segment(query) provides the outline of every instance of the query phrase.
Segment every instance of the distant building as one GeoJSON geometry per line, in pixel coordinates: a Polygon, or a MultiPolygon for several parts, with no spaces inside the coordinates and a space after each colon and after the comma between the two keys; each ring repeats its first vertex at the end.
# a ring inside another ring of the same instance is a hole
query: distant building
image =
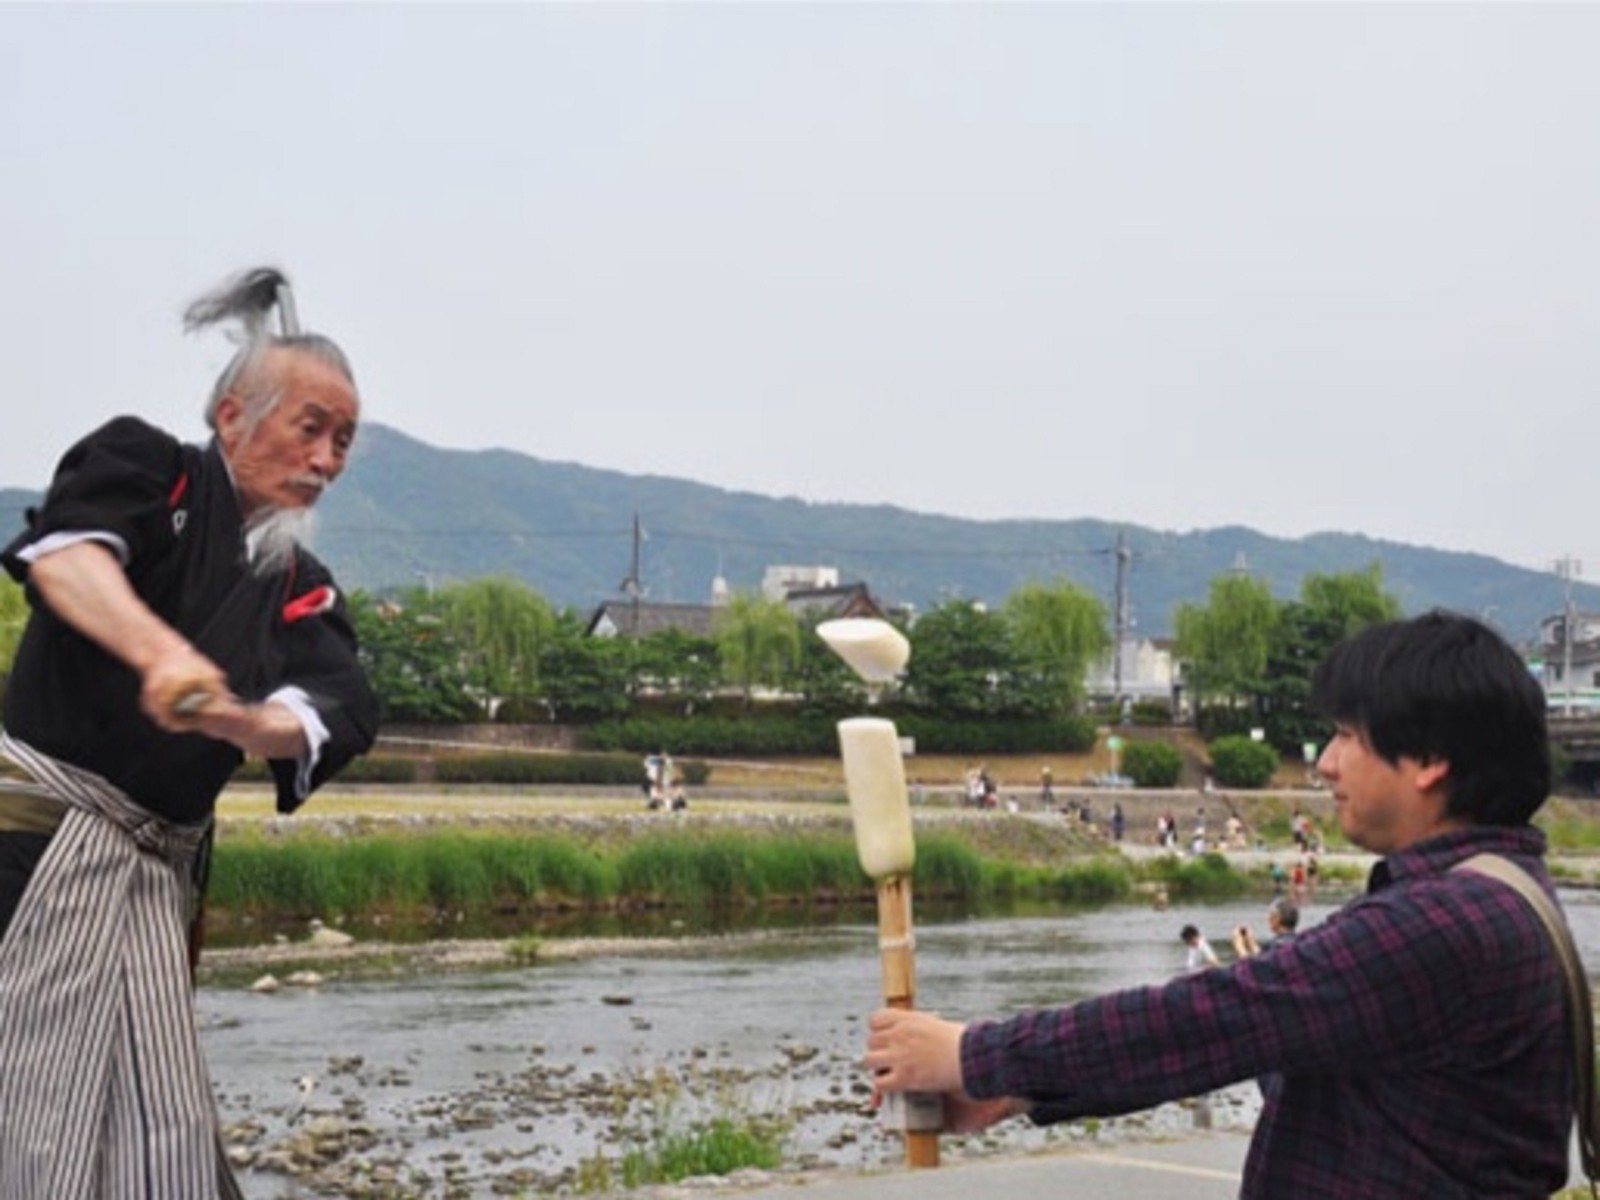
{"type": "Polygon", "coordinates": [[[1569,656],[1566,641],[1566,619],[1564,613],[1547,617],[1540,622],[1538,646],[1530,666],[1544,688],[1549,709],[1564,708],[1570,698],[1575,707],[1590,711],[1600,707],[1600,613],[1578,612],[1574,614],[1569,676],[1568,671],[1569,656]]]}
{"type": "MultiPolygon", "coordinates": [[[[1123,640],[1121,647],[1121,682],[1122,694],[1133,701],[1156,701],[1173,704],[1179,676],[1173,653],[1173,639],[1128,637],[1123,640]]],[[[1115,661],[1109,653],[1088,671],[1085,683],[1086,693],[1092,697],[1112,699],[1116,690],[1115,661]]]]}
{"type": "Polygon", "coordinates": [[[669,629],[674,629],[698,636],[714,636],[713,624],[718,608],[712,605],[661,603],[620,599],[601,603],[593,614],[585,632],[590,636],[640,638],[669,629]]]}
{"type": "Polygon", "coordinates": [[[789,591],[781,598],[786,607],[798,617],[803,618],[813,615],[826,619],[853,617],[883,618],[885,613],[872,597],[866,584],[858,582],[842,585],[798,588],[789,591]]]}
{"type": "Polygon", "coordinates": [[[767,567],[764,573],[761,588],[763,596],[772,601],[785,601],[790,594],[798,591],[836,588],[839,584],[839,573],[836,567],[817,565],[808,566],[790,565],[775,565],[767,567]]]}
{"type": "MultiPolygon", "coordinates": [[[[712,581],[711,604],[661,603],[626,597],[602,602],[595,610],[585,631],[591,637],[645,637],[665,629],[675,629],[698,636],[714,636],[717,612],[726,607],[730,597],[726,582],[720,575],[712,581]]],[[[834,582],[818,586],[797,586],[770,598],[782,602],[797,618],[884,617],[883,610],[872,597],[866,583],[838,584],[835,568],[772,567],[767,570],[766,579],[799,577],[791,574],[777,576],[773,573],[817,572],[834,582]]]]}

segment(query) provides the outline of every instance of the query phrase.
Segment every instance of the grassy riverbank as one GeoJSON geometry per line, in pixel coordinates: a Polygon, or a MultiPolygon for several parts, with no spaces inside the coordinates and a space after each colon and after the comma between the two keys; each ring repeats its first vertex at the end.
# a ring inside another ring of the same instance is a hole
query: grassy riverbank
{"type": "MultiPolygon", "coordinates": [[[[209,906],[215,931],[265,930],[318,916],[326,920],[402,922],[571,912],[626,913],[657,910],[732,913],[797,905],[870,904],[874,889],[857,864],[848,810],[841,799],[722,799],[697,803],[685,814],[648,813],[634,797],[561,795],[500,789],[421,793],[410,790],[331,792],[296,818],[274,817],[265,791],[233,791],[224,800],[209,906]]],[[[1100,830],[1049,812],[980,811],[932,804],[916,809],[918,897],[973,903],[994,898],[1037,898],[1096,904],[1164,888],[1171,900],[1226,897],[1265,886],[1272,859],[1290,859],[1285,797],[1235,795],[1228,802],[1267,849],[1199,859],[1159,854],[1141,841],[1119,855],[1100,830]]],[[[1539,819],[1551,839],[1554,871],[1571,883],[1593,879],[1600,833],[1592,804],[1554,799],[1539,819]]],[[[1357,884],[1363,865],[1336,853],[1322,859],[1324,881],[1357,884]]]]}
{"type": "MultiPolygon", "coordinates": [[[[803,813],[721,809],[673,817],[569,811],[465,825],[452,820],[267,823],[230,823],[218,839],[208,905],[213,926],[224,928],[305,919],[423,921],[439,915],[651,910],[722,911],[780,906],[871,902],[874,887],[859,867],[848,817],[837,810],[803,813]]],[[[1230,896],[1252,887],[1251,877],[1215,855],[1197,860],[1167,856],[1131,860],[1069,821],[1050,815],[952,812],[918,815],[916,885],[919,897],[973,902],[996,898],[1036,898],[1096,904],[1126,898],[1141,886],[1163,889],[1172,899],[1230,896]]]]}

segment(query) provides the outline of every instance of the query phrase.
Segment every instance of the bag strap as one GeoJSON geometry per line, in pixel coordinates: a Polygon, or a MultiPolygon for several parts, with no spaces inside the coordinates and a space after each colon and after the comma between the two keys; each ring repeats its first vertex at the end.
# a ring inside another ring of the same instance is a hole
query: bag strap
{"type": "Polygon", "coordinates": [[[1596,1072],[1592,999],[1584,968],[1563,917],[1543,888],[1524,870],[1503,856],[1483,852],[1457,864],[1452,870],[1469,871],[1493,878],[1513,888],[1533,909],[1548,932],[1562,968],[1572,1028],[1576,1071],[1576,1100],[1579,1149],[1582,1166],[1591,1183],[1591,1192],[1600,1173],[1600,1114],[1596,1110],[1596,1072]]]}

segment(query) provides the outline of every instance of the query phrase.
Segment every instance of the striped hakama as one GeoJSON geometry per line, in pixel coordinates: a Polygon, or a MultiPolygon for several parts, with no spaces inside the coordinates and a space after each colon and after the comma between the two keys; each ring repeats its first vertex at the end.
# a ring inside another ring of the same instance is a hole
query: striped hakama
{"type": "Polygon", "coordinates": [[[222,1154],[218,1117],[197,1034],[187,947],[189,922],[198,900],[194,867],[208,840],[211,821],[181,826],[151,814],[101,777],[40,754],[0,732],[0,752],[27,770],[33,784],[0,783],[0,820],[10,811],[29,821],[59,805],[59,822],[0,943],[0,1200],[232,1200],[242,1195],[222,1154]]]}

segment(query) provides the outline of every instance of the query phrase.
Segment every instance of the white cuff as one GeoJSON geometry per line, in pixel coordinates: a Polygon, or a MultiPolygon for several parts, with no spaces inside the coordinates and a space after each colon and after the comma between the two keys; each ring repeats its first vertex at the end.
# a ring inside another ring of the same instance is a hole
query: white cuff
{"type": "Polygon", "coordinates": [[[62,531],[50,534],[18,551],[17,558],[30,565],[48,555],[84,541],[95,541],[105,545],[113,551],[123,566],[127,566],[130,556],[126,542],[118,535],[102,530],[85,531],[62,531]]]}
{"type": "Polygon", "coordinates": [[[302,801],[311,791],[312,774],[320,758],[321,749],[330,739],[329,731],[304,690],[290,684],[277,690],[265,698],[267,703],[277,703],[289,709],[301,724],[307,748],[298,759],[295,781],[295,797],[302,801]]]}

